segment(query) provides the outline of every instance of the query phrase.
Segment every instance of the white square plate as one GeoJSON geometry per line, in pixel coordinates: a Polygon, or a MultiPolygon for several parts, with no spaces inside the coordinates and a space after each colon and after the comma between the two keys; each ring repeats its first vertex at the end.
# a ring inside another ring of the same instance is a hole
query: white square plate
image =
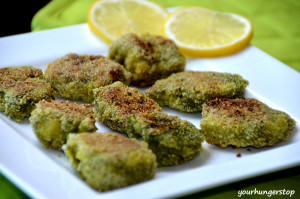
{"type": "MultiPolygon", "coordinates": [[[[99,197],[104,198],[151,198],[160,198],[180,196],[248,178],[295,166],[300,164],[300,141],[299,126],[300,116],[299,99],[300,73],[292,69],[253,46],[249,46],[244,50],[234,55],[219,58],[203,59],[188,59],[186,70],[213,71],[236,73],[241,75],[251,83],[246,90],[246,97],[253,97],[258,99],[272,107],[286,112],[296,120],[297,124],[288,141],[274,146],[260,149],[234,149],[229,147],[224,149],[203,142],[203,151],[194,160],[179,166],[159,168],[155,178],[149,181],[104,193],[93,190],[84,181],[77,177],[63,153],[41,147],[30,126],[28,119],[21,124],[8,119],[4,114],[0,113],[0,148],[0,171],[33,198],[93,198],[99,197]],[[239,152],[242,157],[236,157],[239,152]]],[[[30,65],[44,70],[48,63],[71,52],[81,54],[107,55],[108,45],[91,33],[86,23],[67,27],[0,38],[0,67],[30,65]]],[[[182,113],[171,109],[163,108],[167,113],[176,115],[191,122],[199,129],[201,113],[182,113]]],[[[98,132],[111,131],[106,127],[97,122],[98,132]]]]}

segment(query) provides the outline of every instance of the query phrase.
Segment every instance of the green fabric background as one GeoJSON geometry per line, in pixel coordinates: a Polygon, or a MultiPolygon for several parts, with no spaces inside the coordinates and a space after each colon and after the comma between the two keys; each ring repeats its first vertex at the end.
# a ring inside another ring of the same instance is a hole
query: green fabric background
{"type": "MultiPolygon", "coordinates": [[[[300,72],[300,25],[299,21],[300,17],[300,0],[152,0],[166,7],[170,7],[192,5],[196,5],[220,11],[236,13],[247,17],[252,21],[254,28],[254,36],[251,43],[284,63],[300,72]]],[[[32,21],[32,30],[35,31],[53,28],[82,23],[86,23],[87,12],[88,8],[94,0],[53,0],[50,3],[36,14],[32,21]]]]}
{"type": "MultiPolygon", "coordinates": [[[[236,13],[247,17],[252,21],[254,28],[254,37],[250,43],[261,49],[277,59],[300,72],[300,0],[152,0],[166,7],[171,7],[191,5],[196,5],[220,11],[236,13]]],[[[291,198],[300,198],[300,166],[294,168],[250,179],[202,192],[186,196],[183,198],[204,198],[209,199],[238,198],[238,190],[252,190],[256,188],[258,190],[276,190],[287,189],[297,191],[291,198]]],[[[37,31],[82,23],[86,22],[87,11],[89,7],[95,0],[53,0],[37,13],[32,20],[32,31],[37,31]]],[[[0,199],[23,198],[27,198],[27,196],[8,180],[0,174],[0,199]]],[[[240,197],[249,199],[256,198],[289,198],[289,196],[275,196],[269,197],[265,195],[253,195],[240,197]]],[[[200,175],[198,180],[205,180],[200,175]]]]}

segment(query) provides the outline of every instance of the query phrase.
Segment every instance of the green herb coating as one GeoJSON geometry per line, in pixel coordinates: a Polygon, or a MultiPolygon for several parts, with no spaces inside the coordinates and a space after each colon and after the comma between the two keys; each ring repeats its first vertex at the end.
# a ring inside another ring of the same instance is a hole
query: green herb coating
{"type": "Polygon", "coordinates": [[[133,33],[129,33],[122,36],[118,39],[112,43],[109,49],[108,58],[109,58],[125,66],[127,70],[132,73],[131,83],[136,86],[143,87],[152,85],[156,80],[167,77],[173,73],[183,71],[185,67],[186,61],[184,56],[180,52],[177,46],[172,40],[157,36],[146,34],[139,36],[133,33]]]}
{"type": "Polygon", "coordinates": [[[244,80],[240,75],[227,73],[211,72],[189,71],[183,71],[185,72],[176,73],[165,79],[160,80],[156,81],[154,85],[145,92],[149,97],[153,99],[161,106],[168,106],[171,108],[184,112],[197,112],[202,110],[202,105],[207,102],[214,99],[219,98],[239,98],[244,96],[245,88],[248,84],[248,81],[244,80]]]}
{"type": "Polygon", "coordinates": [[[250,98],[246,99],[217,99],[209,102],[203,105],[203,117],[200,124],[202,132],[204,133],[206,142],[224,147],[231,145],[237,147],[245,147],[250,146],[259,148],[266,146],[272,146],[279,142],[287,140],[291,132],[295,126],[295,121],[287,114],[281,111],[273,109],[256,99],[250,98]]]}
{"type": "Polygon", "coordinates": [[[63,147],[63,149],[71,164],[79,176],[85,180],[93,188],[100,191],[107,191],[127,186],[149,180],[155,176],[157,165],[155,155],[148,148],[147,143],[133,139],[130,139],[118,134],[112,133],[83,133],[79,134],[69,134],[67,142],[63,147]]]}

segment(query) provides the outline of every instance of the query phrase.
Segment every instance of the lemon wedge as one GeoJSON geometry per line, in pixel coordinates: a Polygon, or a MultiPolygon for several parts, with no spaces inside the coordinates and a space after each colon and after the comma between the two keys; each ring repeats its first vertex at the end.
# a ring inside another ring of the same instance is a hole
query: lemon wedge
{"type": "Polygon", "coordinates": [[[144,0],[100,0],[92,4],[88,12],[88,17],[87,21],[89,26],[92,31],[102,38],[107,42],[110,43],[122,35],[130,32],[140,34],[146,33],[155,34],[161,34],[164,22],[168,14],[167,10],[159,5],[153,2],[144,0]]]}
{"type": "Polygon", "coordinates": [[[211,10],[201,7],[183,7],[176,10],[169,15],[165,22],[163,30],[164,35],[172,40],[176,43],[183,54],[194,57],[213,57],[229,55],[237,52],[248,46],[253,34],[253,28],[251,22],[246,18],[237,14],[220,12],[211,10]]]}

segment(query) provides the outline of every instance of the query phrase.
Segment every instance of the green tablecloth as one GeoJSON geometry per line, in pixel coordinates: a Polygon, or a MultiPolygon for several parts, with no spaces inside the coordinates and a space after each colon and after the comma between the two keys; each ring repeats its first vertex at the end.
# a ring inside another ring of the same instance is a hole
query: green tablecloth
{"type": "MultiPolygon", "coordinates": [[[[293,68],[300,71],[300,25],[299,21],[300,17],[300,0],[152,0],[166,7],[170,7],[192,5],[198,5],[220,11],[237,13],[246,16],[253,22],[254,30],[254,36],[251,43],[269,54],[293,68]]],[[[95,0],[53,0],[50,3],[36,14],[32,21],[32,30],[35,31],[53,28],[82,23],[85,23],[87,15],[88,6],[95,0]]]]}
{"type": "MultiPolygon", "coordinates": [[[[192,5],[197,5],[220,11],[231,12],[243,15],[247,17],[253,22],[254,30],[254,36],[251,43],[294,69],[300,72],[300,0],[152,0],[166,7],[170,7],[192,5]]],[[[202,192],[187,196],[186,198],[238,198],[238,190],[294,190],[297,192],[291,198],[300,198],[300,166],[290,169],[228,185],[202,192]]],[[[94,0],[53,0],[37,13],[32,21],[32,30],[36,31],[54,28],[81,23],[85,23],[88,8],[94,0]]],[[[23,193],[4,177],[0,174],[0,198],[27,198],[27,196],[23,193]]],[[[240,198],[272,198],[261,194],[243,196],[240,198]]],[[[290,198],[286,196],[271,196],[277,198],[290,198]]],[[[202,180],[200,175],[199,180],[202,180]]]]}

